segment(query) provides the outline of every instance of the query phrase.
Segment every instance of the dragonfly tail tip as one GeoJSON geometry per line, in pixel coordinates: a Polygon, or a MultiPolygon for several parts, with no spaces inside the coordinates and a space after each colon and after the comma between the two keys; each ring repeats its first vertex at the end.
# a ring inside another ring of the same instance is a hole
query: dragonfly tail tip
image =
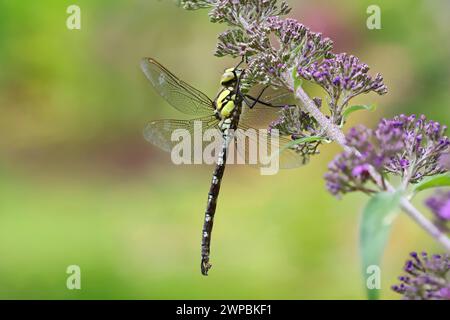
{"type": "Polygon", "coordinates": [[[206,259],[202,259],[201,266],[201,271],[202,275],[207,276],[208,276],[208,273],[209,269],[213,266],[208,262],[210,261],[206,259]]]}

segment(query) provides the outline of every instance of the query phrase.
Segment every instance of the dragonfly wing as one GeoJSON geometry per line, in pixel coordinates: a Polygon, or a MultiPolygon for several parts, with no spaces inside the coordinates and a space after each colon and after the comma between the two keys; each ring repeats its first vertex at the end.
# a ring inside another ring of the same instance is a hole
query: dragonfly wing
{"type": "MultiPolygon", "coordinates": [[[[256,103],[251,109],[247,103],[243,102],[242,110],[241,114],[240,121],[253,128],[268,128],[269,124],[279,118],[281,109],[284,105],[295,104],[295,99],[293,95],[289,90],[282,88],[276,88],[268,87],[264,92],[262,96],[257,100],[264,103],[256,103]],[[269,104],[273,106],[264,105],[266,104],[269,104]]],[[[249,104],[253,102],[264,88],[263,86],[259,85],[251,89],[248,95],[254,99],[246,98],[249,104]]]]}
{"type": "MultiPolygon", "coordinates": [[[[251,109],[244,101],[240,119],[239,128],[244,131],[249,133],[244,138],[242,134],[237,136],[235,144],[239,154],[244,158],[246,163],[259,167],[266,166],[262,162],[258,151],[258,160],[256,164],[252,158],[252,145],[258,146],[258,150],[262,147],[267,155],[274,157],[278,157],[280,168],[284,169],[300,167],[309,161],[311,151],[313,154],[315,150],[308,151],[300,146],[292,146],[292,139],[287,136],[280,136],[276,139],[267,132],[259,132],[259,129],[268,129],[271,122],[276,120],[281,116],[280,111],[283,106],[295,104],[295,99],[293,95],[289,90],[282,88],[276,88],[268,87],[258,100],[263,103],[256,103],[251,109]],[[251,134],[252,130],[257,132],[257,135],[251,134]]],[[[256,86],[250,90],[249,95],[255,99],[247,99],[249,103],[254,101],[264,87],[262,86],[256,86]]]]}
{"type": "Polygon", "coordinates": [[[269,162],[274,161],[276,156],[278,158],[279,168],[286,169],[296,168],[308,163],[311,154],[315,152],[315,150],[306,150],[302,147],[298,146],[292,146],[292,141],[290,137],[284,136],[275,137],[271,135],[266,131],[261,131],[241,123],[239,126],[240,131],[236,134],[235,143],[235,147],[240,156],[243,157],[242,161],[252,166],[261,167],[267,167],[269,162]]]}
{"type": "Polygon", "coordinates": [[[295,104],[295,97],[291,91],[284,87],[275,87],[271,86],[269,87],[262,85],[254,85],[247,94],[255,98],[263,91],[263,93],[259,100],[269,103],[276,106],[282,106],[288,104],[295,104]]]}
{"type": "MultiPolygon", "coordinates": [[[[222,143],[222,136],[218,126],[218,120],[213,116],[206,117],[188,120],[168,119],[153,121],[147,124],[144,130],[144,136],[146,140],[158,147],[167,152],[172,152],[177,145],[179,146],[182,140],[185,144],[184,146],[190,150],[187,154],[183,154],[183,157],[189,158],[192,161],[189,163],[194,163],[196,151],[198,160],[203,154],[204,150],[218,148],[222,143]],[[208,139],[205,138],[206,132],[210,133],[208,139]]],[[[215,159],[215,153],[211,161],[207,162],[208,163],[215,159]]]]}
{"type": "Polygon", "coordinates": [[[141,68],[157,92],[171,105],[178,110],[186,114],[202,116],[203,115],[211,115],[214,110],[214,105],[212,100],[208,96],[181,80],[168,70],[152,58],[143,58],[141,62],[141,68]]]}

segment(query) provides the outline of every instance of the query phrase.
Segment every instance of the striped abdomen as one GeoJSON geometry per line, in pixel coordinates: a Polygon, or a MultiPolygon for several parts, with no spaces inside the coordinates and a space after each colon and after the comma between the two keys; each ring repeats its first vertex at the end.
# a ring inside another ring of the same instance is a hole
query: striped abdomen
{"type": "Polygon", "coordinates": [[[228,147],[234,136],[234,131],[236,130],[239,118],[239,111],[233,113],[233,117],[223,120],[221,127],[223,142],[221,151],[217,158],[216,165],[213,175],[208,197],[202,233],[202,252],[201,271],[203,275],[207,275],[208,271],[212,265],[209,262],[211,238],[215,212],[222,178],[225,168],[228,151],[228,147]]]}

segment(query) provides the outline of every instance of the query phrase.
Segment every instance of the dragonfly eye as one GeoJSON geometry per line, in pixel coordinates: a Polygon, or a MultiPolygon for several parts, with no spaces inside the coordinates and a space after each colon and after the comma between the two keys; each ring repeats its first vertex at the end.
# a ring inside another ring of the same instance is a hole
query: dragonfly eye
{"type": "Polygon", "coordinates": [[[232,69],[227,69],[222,76],[220,81],[221,85],[225,85],[230,83],[231,82],[236,80],[236,76],[232,69]]]}
{"type": "Polygon", "coordinates": [[[228,85],[232,83],[232,82],[236,80],[237,76],[235,68],[229,68],[225,70],[221,78],[221,85],[228,85]]]}

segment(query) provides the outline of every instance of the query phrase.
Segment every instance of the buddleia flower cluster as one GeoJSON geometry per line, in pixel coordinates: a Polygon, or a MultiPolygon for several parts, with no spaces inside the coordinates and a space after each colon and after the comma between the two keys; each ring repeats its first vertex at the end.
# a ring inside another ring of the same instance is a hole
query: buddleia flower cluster
{"type": "Polygon", "coordinates": [[[183,8],[194,9],[210,7],[209,17],[212,22],[228,24],[229,28],[219,35],[215,55],[220,57],[228,55],[234,57],[244,57],[248,62],[243,84],[248,87],[259,83],[277,86],[284,86],[286,82],[282,74],[289,70],[312,63],[325,57],[331,57],[332,43],[330,39],[322,37],[321,33],[315,33],[294,19],[283,19],[279,17],[290,12],[290,8],[284,1],[272,0],[212,0],[208,1],[190,0],[181,0],[183,8]],[[272,41],[276,42],[275,46],[272,41]]]}
{"type": "Polygon", "coordinates": [[[292,66],[298,67],[307,65],[326,57],[332,57],[331,53],[333,42],[328,38],[324,38],[322,34],[313,32],[303,25],[294,19],[283,19],[277,16],[268,18],[264,24],[253,28],[250,39],[251,46],[257,53],[250,59],[249,68],[250,73],[263,70],[265,75],[251,79],[255,82],[289,86],[285,78],[285,74],[291,72],[292,66]],[[277,41],[276,46],[272,46],[271,36],[277,41]],[[256,67],[257,62],[260,64],[264,62],[264,68],[256,67]]]}
{"type": "Polygon", "coordinates": [[[374,131],[361,127],[351,129],[346,138],[346,145],[352,148],[344,151],[336,157],[329,165],[329,169],[325,176],[328,190],[335,195],[340,195],[353,191],[375,192],[380,190],[366,189],[366,182],[373,181],[373,177],[370,170],[374,170],[382,178],[387,173],[400,176],[405,185],[419,182],[425,177],[449,171],[441,162],[441,156],[447,152],[450,144],[449,138],[445,135],[446,127],[432,120],[427,120],[425,116],[416,117],[415,115],[400,115],[390,119],[382,119],[374,131]]]}
{"type": "MultiPolygon", "coordinates": [[[[247,65],[242,81],[241,90],[245,92],[255,85],[260,84],[280,88],[287,87],[285,75],[291,73],[293,69],[313,63],[325,57],[331,57],[332,41],[318,33],[314,33],[294,19],[283,19],[279,17],[288,13],[290,9],[284,1],[270,0],[221,0],[216,1],[181,1],[185,8],[200,8],[209,6],[211,9],[209,15],[212,22],[225,23],[230,27],[219,35],[215,55],[220,57],[228,55],[228,56],[245,58],[247,65]]],[[[270,125],[269,130],[275,128],[280,129],[281,134],[289,136],[294,139],[307,137],[308,135],[316,136],[319,129],[316,122],[297,107],[292,108],[288,107],[281,110],[279,119],[270,125]]],[[[320,140],[295,145],[295,150],[300,148],[304,151],[315,153],[320,140]]]]}
{"type": "MultiPolygon", "coordinates": [[[[283,19],[278,16],[289,12],[289,8],[282,2],[279,8],[275,6],[270,10],[255,10],[250,1],[234,1],[239,4],[235,10],[231,10],[232,6],[226,8],[230,9],[222,13],[221,18],[217,19],[217,10],[213,9],[209,15],[213,17],[212,21],[226,22],[232,27],[219,35],[215,55],[221,57],[227,55],[234,57],[245,57],[248,63],[243,81],[245,86],[251,86],[257,84],[268,84],[281,87],[286,85],[285,73],[289,73],[293,66],[304,66],[326,57],[330,57],[333,43],[329,38],[325,38],[319,33],[312,32],[306,27],[294,19],[283,19]]],[[[257,1],[259,3],[266,4],[270,1],[257,1]]]]}
{"type": "Polygon", "coordinates": [[[249,61],[249,75],[251,76],[258,71],[261,71],[260,66],[261,62],[265,64],[264,72],[263,76],[255,74],[253,78],[249,77],[249,83],[262,83],[287,87],[291,87],[292,71],[293,69],[313,63],[325,57],[333,57],[332,51],[333,43],[331,39],[323,37],[321,33],[313,32],[302,24],[293,19],[282,19],[278,17],[269,18],[263,28],[258,28],[254,35],[255,39],[254,43],[258,43],[261,50],[249,61]],[[272,47],[272,42],[277,43],[272,47]],[[271,41],[272,36],[275,40],[271,41]]]}
{"type": "Polygon", "coordinates": [[[410,255],[411,258],[406,261],[404,268],[406,274],[399,277],[400,284],[391,287],[394,291],[402,295],[404,300],[450,300],[450,256],[447,254],[430,256],[424,252],[420,254],[413,252],[410,255]]]}
{"type": "Polygon", "coordinates": [[[424,115],[417,117],[414,115],[406,116],[402,114],[391,119],[385,119],[381,121],[379,127],[386,131],[396,128],[402,130],[402,137],[405,147],[401,152],[396,153],[386,166],[386,171],[404,177],[411,183],[417,183],[425,177],[434,175],[445,172],[449,170],[442,166],[439,160],[442,155],[447,152],[450,144],[450,140],[445,134],[447,127],[433,120],[427,120],[424,115]]]}
{"type": "MultiPolygon", "coordinates": [[[[230,27],[219,35],[215,55],[219,56],[244,57],[247,62],[245,74],[242,80],[242,90],[246,91],[256,84],[270,85],[276,87],[283,87],[294,91],[293,82],[301,78],[318,84],[324,89],[328,96],[326,103],[330,114],[329,118],[335,125],[341,125],[343,121],[343,113],[351,98],[363,93],[374,92],[384,95],[387,91],[382,78],[378,73],[373,79],[368,73],[369,67],[359,61],[356,57],[345,54],[336,54],[332,53],[333,41],[319,33],[314,32],[294,19],[288,18],[284,19],[279,16],[289,13],[290,9],[284,1],[270,0],[225,0],[195,1],[181,1],[185,8],[193,9],[210,7],[209,17],[212,22],[225,23],[230,27]]],[[[286,127],[297,128],[296,122],[304,120],[299,117],[286,127]]],[[[285,132],[292,136],[298,135],[298,130],[285,132]]],[[[286,124],[286,117],[282,116],[278,121],[286,124]]],[[[300,117],[304,116],[299,112],[300,117]]]]}
{"type": "Polygon", "coordinates": [[[381,74],[376,74],[374,78],[368,74],[369,66],[360,62],[357,57],[344,53],[334,55],[334,58],[317,61],[304,67],[298,67],[298,75],[304,79],[311,81],[322,87],[330,98],[328,102],[335,124],[343,123],[342,114],[344,110],[348,105],[351,99],[361,94],[372,92],[382,95],[387,93],[387,88],[383,81],[381,74]]]}
{"type": "Polygon", "coordinates": [[[346,137],[346,145],[359,151],[355,152],[352,149],[346,150],[335,157],[328,167],[328,171],[325,175],[327,189],[334,195],[339,196],[346,193],[354,191],[361,191],[368,194],[376,191],[366,186],[368,182],[377,183],[371,173],[371,168],[380,174],[384,167],[391,157],[402,150],[404,146],[402,139],[402,133],[398,128],[391,131],[385,131],[381,128],[374,131],[363,126],[359,126],[349,130],[349,132],[346,137]]]}
{"type": "Polygon", "coordinates": [[[442,231],[446,232],[450,231],[448,224],[450,221],[450,191],[446,191],[440,190],[426,200],[425,204],[426,204],[433,214],[435,219],[435,224],[440,227],[442,231]]]}

